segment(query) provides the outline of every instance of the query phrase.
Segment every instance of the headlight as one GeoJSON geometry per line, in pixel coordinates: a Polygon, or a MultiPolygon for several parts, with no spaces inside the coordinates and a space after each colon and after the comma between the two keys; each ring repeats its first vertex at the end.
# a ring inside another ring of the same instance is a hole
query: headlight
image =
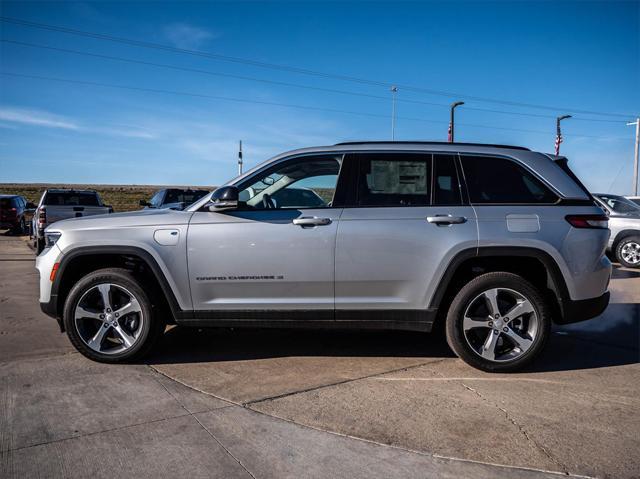
{"type": "Polygon", "coordinates": [[[59,239],[60,238],[62,233],[58,232],[45,232],[45,247],[48,248],[52,247],[59,239]]]}

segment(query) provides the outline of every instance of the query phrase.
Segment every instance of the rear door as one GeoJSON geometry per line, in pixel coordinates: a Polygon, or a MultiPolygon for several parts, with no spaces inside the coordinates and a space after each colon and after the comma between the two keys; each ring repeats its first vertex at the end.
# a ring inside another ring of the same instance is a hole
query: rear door
{"type": "Polygon", "coordinates": [[[463,249],[477,247],[478,239],[475,214],[462,192],[457,157],[449,154],[413,153],[406,152],[376,153],[349,154],[344,162],[352,171],[352,188],[339,225],[336,244],[336,319],[385,319],[424,320],[431,297],[448,263],[455,254],[463,249]],[[395,315],[388,314],[393,310],[397,311],[395,315]]]}

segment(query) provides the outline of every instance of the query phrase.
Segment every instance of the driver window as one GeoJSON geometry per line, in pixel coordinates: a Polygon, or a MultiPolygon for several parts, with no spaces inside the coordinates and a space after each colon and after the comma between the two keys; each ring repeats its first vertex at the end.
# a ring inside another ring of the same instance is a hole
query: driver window
{"type": "Polygon", "coordinates": [[[342,159],[334,156],[315,156],[300,158],[286,162],[259,174],[240,186],[239,199],[247,204],[251,209],[295,209],[331,207],[336,187],[342,159]]]}

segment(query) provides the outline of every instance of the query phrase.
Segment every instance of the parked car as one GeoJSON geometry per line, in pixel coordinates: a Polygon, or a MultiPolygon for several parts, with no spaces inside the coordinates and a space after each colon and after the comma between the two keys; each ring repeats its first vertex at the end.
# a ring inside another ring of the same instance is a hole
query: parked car
{"type": "Polygon", "coordinates": [[[609,227],[611,231],[611,235],[608,245],[608,250],[621,265],[632,268],[640,268],[640,207],[630,200],[622,196],[607,194],[595,194],[594,196],[598,202],[605,210],[609,217],[609,227]]]}
{"type": "Polygon", "coordinates": [[[551,325],[585,320],[599,315],[608,305],[611,263],[604,253],[609,236],[606,215],[569,168],[566,159],[511,146],[417,142],[365,142],[304,149],[281,154],[245,173],[182,211],[150,209],[106,217],[88,217],[60,222],[46,229],[47,247],[38,257],[41,309],[57,320],[79,352],[96,361],[121,362],[144,356],[163,332],[166,322],[195,327],[294,327],[398,329],[428,331],[443,321],[449,344],[459,357],[474,367],[493,372],[518,370],[538,357],[550,335],[551,325]],[[314,190],[323,203],[307,207],[289,207],[273,200],[292,188],[314,190]]]}
{"type": "Polygon", "coordinates": [[[8,195],[4,194],[0,196],[0,229],[10,229],[13,233],[23,235],[29,232],[28,226],[33,214],[35,205],[27,201],[23,196],[17,195],[8,195]]]}
{"type": "Polygon", "coordinates": [[[626,198],[630,200],[639,206],[640,206],[640,196],[627,196],[626,198]]]}
{"type": "Polygon", "coordinates": [[[47,226],[64,219],[106,214],[113,213],[113,208],[103,203],[98,193],[93,190],[55,189],[47,189],[43,194],[33,216],[31,231],[31,236],[35,248],[38,254],[46,247],[44,232],[47,226]]]}
{"type": "Polygon", "coordinates": [[[140,205],[146,208],[167,209],[181,210],[190,205],[209,193],[211,192],[207,190],[199,190],[172,188],[167,189],[162,189],[156,192],[148,202],[145,200],[140,200],[140,205]]]}

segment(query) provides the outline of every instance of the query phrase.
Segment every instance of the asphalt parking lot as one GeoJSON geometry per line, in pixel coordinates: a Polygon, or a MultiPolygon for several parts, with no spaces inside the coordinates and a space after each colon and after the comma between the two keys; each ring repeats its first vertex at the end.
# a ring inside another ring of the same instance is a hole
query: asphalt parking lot
{"type": "Polygon", "coordinates": [[[542,359],[526,372],[507,375],[486,374],[473,369],[451,355],[441,336],[396,332],[338,332],[168,329],[158,350],[142,364],[111,366],[91,362],[75,352],[54,321],[39,312],[35,259],[24,238],[0,235],[0,477],[446,477],[554,477],[558,474],[624,478],[640,477],[640,271],[616,268],[611,286],[612,303],[602,316],[587,322],[556,329],[542,359]]]}

